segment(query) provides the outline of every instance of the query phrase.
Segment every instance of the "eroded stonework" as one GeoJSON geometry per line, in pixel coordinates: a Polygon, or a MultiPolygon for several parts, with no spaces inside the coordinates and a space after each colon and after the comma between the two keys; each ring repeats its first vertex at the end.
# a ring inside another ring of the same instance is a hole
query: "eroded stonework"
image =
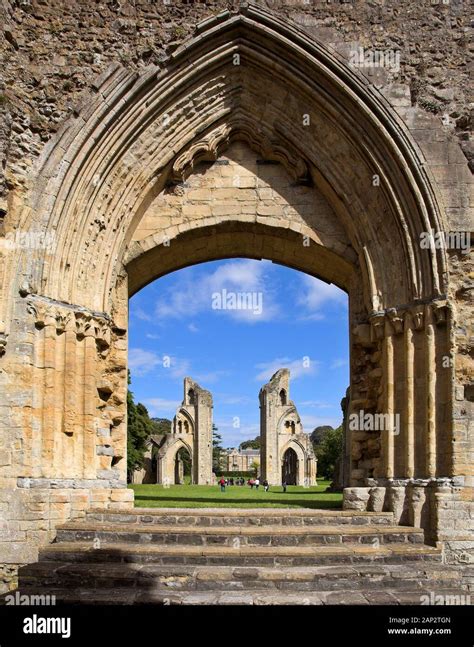
{"type": "Polygon", "coordinates": [[[220,13],[212,6],[190,5],[185,8],[125,2],[113,5],[2,2],[6,33],[2,45],[6,89],[0,97],[0,135],[2,167],[0,217],[0,493],[2,562],[14,565],[34,560],[38,546],[52,538],[57,522],[83,514],[86,507],[132,505],[132,495],[125,487],[128,298],[151,280],[190,264],[230,257],[267,258],[335,283],[349,294],[350,378],[346,420],[358,413],[400,415],[400,430],[347,429],[346,505],[380,507],[422,524],[431,541],[444,544],[448,558],[467,562],[473,555],[474,487],[472,250],[422,248],[420,238],[428,232],[473,232],[472,179],[468,162],[470,148],[465,39],[467,3],[428,6],[396,1],[378,7],[356,6],[351,3],[267,8],[251,5],[220,13]],[[401,48],[401,70],[352,65],[353,39],[365,47],[401,48]],[[197,16],[207,18],[194,29],[197,16]]]}
{"type": "Polygon", "coordinates": [[[184,394],[182,404],[178,409],[172,423],[172,429],[165,441],[160,447],[157,454],[157,483],[172,484],[176,482],[175,469],[176,455],[182,447],[187,450],[191,459],[192,467],[192,483],[199,485],[208,485],[212,483],[212,430],[213,426],[212,417],[213,402],[211,393],[201,387],[188,376],[184,381],[184,394]]]}
{"type": "Polygon", "coordinates": [[[277,484],[296,485],[308,487],[316,485],[317,462],[309,435],[304,433],[301,421],[295,405],[290,398],[290,370],[284,368],[277,371],[267,384],[263,386],[259,393],[260,409],[261,463],[262,478],[267,480],[272,485],[277,484]]]}

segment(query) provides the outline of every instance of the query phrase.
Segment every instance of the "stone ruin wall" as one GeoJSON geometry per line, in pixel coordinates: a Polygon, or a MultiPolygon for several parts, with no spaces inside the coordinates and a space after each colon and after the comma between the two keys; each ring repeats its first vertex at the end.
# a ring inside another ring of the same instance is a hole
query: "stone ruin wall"
{"type": "MultiPolygon", "coordinates": [[[[169,54],[193,33],[195,23],[230,6],[228,2],[164,3],[138,0],[132,2],[63,2],[59,0],[0,0],[0,14],[4,37],[0,43],[2,69],[0,83],[0,237],[12,233],[19,225],[16,214],[30,183],[28,175],[41,152],[68,117],[73,116],[99,91],[96,79],[114,63],[139,71],[150,65],[163,67],[169,54]]],[[[400,69],[361,69],[373,83],[380,88],[410,129],[432,169],[452,230],[469,231],[474,228],[468,213],[470,172],[474,169],[472,134],[472,110],[469,103],[469,4],[460,0],[421,2],[393,0],[366,2],[291,1],[262,3],[280,16],[291,20],[348,59],[354,47],[400,50],[400,69]]],[[[454,432],[458,469],[474,463],[473,346],[472,310],[474,279],[474,262],[471,256],[450,252],[451,295],[455,308],[452,341],[456,350],[454,432]]],[[[14,530],[10,528],[2,539],[40,543],[52,532],[52,525],[43,519],[47,508],[53,521],[81,514],[87,506],[107,498],[107,493],[97,490],[96,501],[88,490],[79,488],[73,493],[69,490],[44,493],[39,490],[29,501],[29,519],[19,519],[14,530]]],[[[118,380],[126,365],[126,323],[111,331],[110,350],[103,356],[103,383],[98,397],[103,416],[122,404],[106,402],[111,382],[118,380]]],[[[360,346],[353,359],[361,365],[361,390],[370,402],[380,396],[379,349],[360,346]],[[363,368],[367,361],[374,366],[368,377],[363,368]]],[[[0,489],[8,485],[8,469],[14,463],[10,441],[0,434],[0,466],[7,474],[5,483],[0,477],[0,489]]],[[[452,508],[461,504],[447,496],[443,522],[448,538],[451,526],[462,522],[452,508]]],[[[375,462],[378,454],[377,439],[361,439],[360,458],[375,462]]],[[[111,468],[106,434],[96,442],[105,448],[98,461],[104,470],[111,468]]],[[[6,495],[0,501],[0,510],[15,519],[13,507],[19,505],[6,495]]],[[[10,585],[15,569],[7,566],[0,574],[0,584],[10,585]]],[[[473,503],[465,500],[465,528],[472,527],[473,503]]],[[[15,557],[18,564],[32,559],[29,549],[15,557]]],[[[4,343],[0,321],[0,355],[4,343]]],[[[123,424],[118,415],[111,426],[123,424]]],[[[0,273],[3,253],[0,247],[0,273]]],[[[120,393],[115,384],[111,391],[120,393]]]]}

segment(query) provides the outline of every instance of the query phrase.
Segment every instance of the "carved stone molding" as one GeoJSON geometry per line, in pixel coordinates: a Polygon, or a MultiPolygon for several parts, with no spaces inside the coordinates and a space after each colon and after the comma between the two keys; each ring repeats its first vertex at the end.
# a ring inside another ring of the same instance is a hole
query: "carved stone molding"
{"type": "Polygon", "coordinates": [[[36,328],[41,329],[47,326],[53,326],[59,336],[67,330],[73,330],[79,340],[87,336],[91,336],[95,338],[99,350],[103,351],[109,348],[111,339],[112,320],[105,314],[93,312],[81,307],[77,307],[41,298],[37,298],[27,301],[27,312],[33,316],[36,328]]]}
{"type": "Polygon", "coordinates": [[[282,132],[281,139],[275,139],[274,133],[272,139],[264,133],[256,131],[255,127],[244,118],[240,117],[219,126],[206,136],[190,145],[187,149],[176,157],[172,165],[168,181],[172,183],[182,182],[199,161],[215,161],[233,141],[241,140],[248,144],[251,149],[257,152],[266,160],[281,163],[294,181],[301,183],[309,183],[310,177],[308,164],[294,148],[282,132]]]}
{"type": "Polygon", "coordinates": [[[408,327],[418,331],[423,331],[428,321],[433,321],[439,326],[446,324],[449,316],[449,305],[447,301],[443,299],[437,299],[425,304],[418,304],[411,306],[405,306],[390,308],[384,311],[372,313],[369,318],[371,329],[371,337],[373,341],[381,340],[388,334],[402,334],[408,327]]]}

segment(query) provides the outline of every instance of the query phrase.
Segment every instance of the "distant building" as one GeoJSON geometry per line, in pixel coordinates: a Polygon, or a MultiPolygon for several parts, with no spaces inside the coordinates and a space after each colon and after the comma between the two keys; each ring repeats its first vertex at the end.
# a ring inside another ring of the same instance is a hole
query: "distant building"
{"type": "Polygon", "coordinates": [[[225,471],[241,471],[246,472],[254,469],[253,464],[257,462],[260,466],[260,449],[247,449],[239,450],[234,448],[228,451],[226,455],[226,464],[225,471]]]}

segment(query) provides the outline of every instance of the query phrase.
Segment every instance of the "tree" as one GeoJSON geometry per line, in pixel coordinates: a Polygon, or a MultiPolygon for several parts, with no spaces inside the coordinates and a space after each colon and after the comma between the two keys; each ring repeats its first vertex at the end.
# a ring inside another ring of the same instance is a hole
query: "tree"
{"type": "Polygon", "coordinates": [[[334,431],[333,427],[328,425],[319,426],[314,429],[310,436],[311,441],[313,445],[320,445],[324,438],[327,433],[331,431],[334,431]]]}
{"type": "Polygon", "coordinates": [[[255,439],[251,440],[244,441],[239,445],[239,449],[241,450],[246,449],[260,449],[261,445],[260,438],[258,435],[255,439]]]}
{"type": "MultiPolygon", "coordinates": [[[[148,412],[145,406],[140,403],[136,404],[132,393],[129,389],[127,392],[127,471],[128,479],[130,482],[134,471],[143,467],[144,463],[145,453],[147,449],[149,439],[152,434],[156,433],[155,424],[149,416],[148,412]]],[[[128,384],[131,384],[130,373],[128,376],[128,384]]]]}
{"type": "Polygon", "coordinates": [[[220,470],[221,468],[221,464],[222,454],[224,450],[222,446],[222,439],[221,435],[217,433],[218,429],[214,423],[212,428],[213,434],[212,440],[213,452],[213,471],[220,470]]]}
{"type": "Polygon", "coordinates": [[[158,435],[159,434],[166,434],[171,433],[172,421],[168,419],[164,418],[155,418],[157,417],[151,419],[155,430],[153,433],[158,435]]]}
{"type": "Polygon", "coordinates": [[[256,476],[258,473],[258,471],[260,467],[260,463],[257,461],[255,460],[251,462],[250,469],[255,472],[256,476]]]}
{"type": "Polygon", "coordinates": [[[343,447],[343,428],[342,425],[336,429],[330,428],[324,435],[322,442],[318,445],[315,446],[315,452],[318,459],[318,476],[320,475],[327,479],[333,479],[335,470],[336,462],[342,455],[343,447]]]}

